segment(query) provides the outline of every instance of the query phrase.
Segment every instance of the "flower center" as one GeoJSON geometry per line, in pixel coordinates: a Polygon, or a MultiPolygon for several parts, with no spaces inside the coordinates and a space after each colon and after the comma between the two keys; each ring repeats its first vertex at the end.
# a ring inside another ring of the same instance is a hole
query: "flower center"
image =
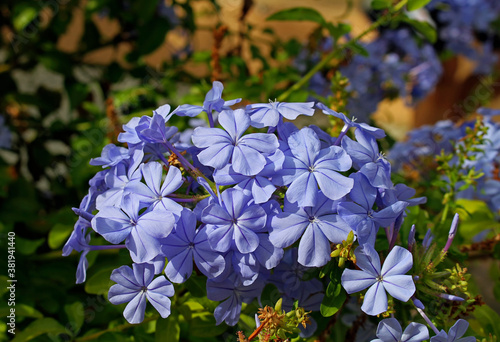
{"type": "Polygon", "coordinates": [[[382,275],[378,275],[376,278],[377,282],[382,282],[383,280],[383,279],[382,275]]]}

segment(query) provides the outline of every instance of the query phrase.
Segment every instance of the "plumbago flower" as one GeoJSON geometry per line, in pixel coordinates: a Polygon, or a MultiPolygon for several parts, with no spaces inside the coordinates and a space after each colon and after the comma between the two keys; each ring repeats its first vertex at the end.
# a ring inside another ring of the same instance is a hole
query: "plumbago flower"
{"type": "MultiPolygon", "coordinates": [[[[397,299],[406,300],[415,292],[411,276],[404,274],[411,268],[412,260],[401,247],[394,247],[382,267],[374,248],[378,230],[381,226],[389,230],[388,238],[391,248],[397,239],[406,206],[418,203],[410,189],[390,182],[390,167],[380,155],[376,140],[385,135],[380,129],[351,121],[342,114],[319,108],[344,120],[346,124],[339,137],[332,137],[315,125],[300,129],[283,119],[293,120],[299,115],[313,115],[313,103],[287,103],[257,104],[234,110],[228,107],[240,100],[227,102],[221,99],[222,85],[216,81],[202,106],[183,105],[171,112],[168,105],[161,106],[150,116],[135,118],[125,125],[118,141],[127,144],[128,148],[110,145],[92,163],[103,167],[89,183],[89,192],[75,213],[80,217],[63,251],[66,256],[74,250],[81,253],[76,282],[83,282],[88,264],[86,256],[94,250],[126,248],[130,254],[131,266],[124,265],[114,271],[110,278],[117,283],[109,290],[109,300],[115,304],[128,303],[123,316],[132,324],[143,321],[147,298],[164,318],[170,314],[170,299],[174,294],[172,282],[181,285],[183,295],[190,296],[191,275],[206,276],[207,299],[220,302],[214,312],[217,324],[235,325],[239,319],[243,304],[258,298],[267,284],[275,284],[285,307],[291,310],[296,300],[304,310],[319,311],[328,296],[323,285],[336,283],[334,277],[314,278],[309,275],[319,272],[316,268],[330,265],[332,246],[342,244],[352,230],[361,245],[355,252],[360,270],[346,270],[336,276],[349,294],[368,288],[362,310],[374,315],[387,309],[387,292],[397,299]],[[167,125],[173,115],[194,117],[202,112],[208,115],[210,126],[182,132],[167,125]],[[97,234],[111,243],[103,246],[89,245],[97,234]],[[355,141],[346,136],[350,128],[355,129],[355,141]],[[267,133],[258,132],[257,128],[269,126],[267,133]],[[218,118],[217,128],[213,120],[216,114],[218,118]]],[[[315,324],[305,330],[312,335],[315,324]]]]}
{"type": "Polygon", "coordinates": [[[146,264],[133,264],[131,269],[129,266],[123,266],[113,271],[110,279],[117,283],[110,288],[108,295],[109,301],[115,305],[119,304],[128,303],[124,311],[124,317],[130,323],[138,323],[143,322],[146,304],[146,297],[164,319],[170,315],[170,299],[174,294],[174,289],[171,283],[163,276],[159,276],[153,280],[155,273],[155,268],[153,264],[146,264]]]}
{"type": "Polygon", "coordinates": [[[271,223],[272,229],[270,233],[270,240],[277,247],[284,248],[290,246],[301,238],[298,249],[298,262],[305,266],[313,266],[317,267],[325,265],[330,259],[330,255],[331,251],[330,242],[337,244],[346,239],[348,234],[351,229],[336,213],[337,202],[330,200],[320,192],[316,196],[318,199],[315,206],[307,207],[300,207],[285,200],[284,211],[273,218],[271,223]]]}
{"type": "Polygon", "coordinates": [[[366,244],[357,248],[355,252],[357,265],[362,270],[354,270],[348,269],[344,270],[341,280],[343,286],[347,293],[351,294],[369,288],[365,295],[361,309],[369,315],[377,315],[386,311],[388,303],[386,291],[392,296],[397,299],[406,302],[414,294],[416,289],[411,275],[404,275],[413,267],[413,261],[412,254],[407,250],[398,246],[394,247],[387,257],[382,268],[381,268],[379,255],[371,245],[366,244]]]}
{"type": "Polygon", "coordinates": [[[220,170],[230,162],[234,170],[239,173],[250,176],[255,175],[261,171],[266,164],[265,153],[270,154],[274,153],[278,147],[278,140],[273,134],[257,133],[249,134],[242,137],[242,135],[250,125],[250,119],[247,113],[243,109],[233,111],[231,110],[224,110],[219,116],[219,122],[225,130],[217,128],[207,128],[199,127],[195,129],[192,138],[194,145],[199,148],[204,148],[198,155],[198,159],[202,164],[213,167],[220,170]]]}
{"type": "Polygon", "coordinates": [[[459,319],[450,329],[447,334],[444,330],[438,331],[440,332],[429,340],[432,342],[475,342],[476,338],[472,336],[466,337],[462,337],[468,329],[469,323],[463,319],[459,319]]]}
{"type": "Polygon", "coordinates": [[[286,155],[283,167],[279,174],[281,176],[282,184],[289,186],[285,197],[291,202],[298,203],[299,206],[314,206],[317,200],[319,186],[325,196],[333,200],[338,200],[347,194],[352,189],[353,181],[337,172],[350,170],[352,163],[351,159],[342,147],[334,146],[330,146],[329,148],[321,149],[321,143],[316,133],[310,128],[307,127],[292,133],[288,139],[288,145],[290,149],[290,154],[286,155]]]}
{"type": "Polygon", "coordinates": [[[372,342],[420,342],[429,338],[429,333],[427,327],[422,324],[412,322],[408,326],[403,333],[400,323],[394,318],[388,318],[381,321],[378,326],[376,334],[378,338],[371,341],[372,342]]]}

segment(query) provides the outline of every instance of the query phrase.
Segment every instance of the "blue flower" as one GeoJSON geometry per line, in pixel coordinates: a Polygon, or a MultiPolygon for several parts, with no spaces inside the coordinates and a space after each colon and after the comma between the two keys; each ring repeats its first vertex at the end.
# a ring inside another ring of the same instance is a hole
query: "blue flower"
{"type": "Polygon", "coordinates": [[[140,182],[141,177],[141,173],[138,168],[140,163],[142,162],[143,154],[142,150],[135,150],[131,158],[123,161],[112,167],[106,174],[104,178],[105,184],[107,189],[96,197],[96,207],[99,209],[105,206],[119,206],[121,203],[124,195],[127,194],[127,186],[131,185],[131,184],[140,182]]]}
{"type": "Polygon", "coordinates": [[[224,129],[199,127],[195,129],[192,138],[194,145],[199,148],[204,148],[198,155],[198,159],[202,164],[213,167],[220,170],[230,162],[232,162],[232,166],[235,171],[244,175],[255,175],[261,171],[267,163],[263,154],[271,154],[275,152],[279,145],[276,136],[272,134],[255,133],[242,136],[250,124],[250,119],[243,109],[234,110],[226,110],[221,113],[219,117],[219,122],[224,129]]]}
{"type": "Polygon", "coordinates": [[[385,208],[378,211],[373,211],[373,206],[377,197],[377,189],[372,186],[364,175],[360,173],[356,173],[349,176],[354,180],[354,185],[349,195],[353,202],[343,201],[338,204],[337,209],[340,216],[355,232],[361,244],[366,243],[374,244],[377,231],[380,226],[386,227],[393,223],[404,210],[408,203],[403,201],[398,201],[385,208]]]}
{"type": "Polygon", "coordinates": [[[69,256],[73,250],[81,253],[78,264],[77,268],[76,277],[76,284],[84,283],[86,279],[86,272],[88,265],[87,255],[90,250],[89,241],[90,243],[90,233],[87,233],[87,228],[90,227],[90,223],[86,220],[80,217],[76,223],[73,231],[64,246],[62,256],[69,256]]]}
{"type": "Polygon", "coordinates": [[[154,265],[144,263],[142,264],[133,264],[131,269],[129,266],[123,266],[113,271],[111,275],[111,280],[117,283],[110,288],[108,295],[109,301],[115,305],[119,304],[128,303],[123,314],[128,323],[135,324],[143,322],[146,304],[146,298],[160,314],[163,319],[170,315],[170,308],[171,302],[169,298],[174,295],[174,286],[163,276],[159,276],[153,280],[155,273],[154,265]]]}
{"type": "Polygon", "coordinates": [[[378,338],[371,341],[372,342],[420,342],[429,338],[429,333],[427,327],[423,324],[411,322],[403,332],[400,323],[394,318],[388,318],[381,321],[378,326],[376,334],[378,338]]]}
{"type": "Polygon", "coordinates": [[[114,244],[120,243],[121,241],[126,240],[125,244],[129,250],[133,261],[140,263],[149,261],[157,256],[160,252],[160,239],[168,236],[172,230],[175,223],[175,219],[172,213],[159,206],[158,206],[139,215],[139,202],[133,200],[130,195],[125,195],[122,202],[121,208],[111,206],[102,208],[94,217],[91,223],[94,230],[100,234],[108,241],[114,244]]]}
{"type": "Polygon", "coordinates": [[[230,326],[234,326],[239,320],[242,304],[244,302],[249,303],[260,294],[265,284],[264,280],[261,276],[249,286],[244,286],[237,277],[235,273],[221,282],[217,282],[213,280],[207,280],[207,298],[214,301],[224,301],[216,307],[214,314],[217,326],[224,321],[230,326]]]}
{"type": "Polygon", "coordinates": [[[119,147],[113,144],[107,144],[103,149],[100,157],[96,158],[92,158],[89,165],[101,166],[104,168],[116,165],[122,161],[130,158],[128,149],[121,147],[119,147]]]}
{"type": "Polygon", "coordinates": [[[297,116],[303,114],[311,117],[314,113],[314,102],[295,103],[277,102],[270,102],[269,104],[263,103],[253,104],[247,105],[246,110],[250,116],[252,126],[259,128],[266,127],[276,127],[280,121],[280,118],[283,117],[289,120],[295,120],[297,116]]]}
{"type": "Polygon", "coordinates": [[[336,213],[336,209],[337,203],[329,199],[320,192],[317,196],[317,202],[315,206],[309,207],[299,207],[296,205],[285,201],[284,212],[272,218],[271,225],[270,240],[276,247],[285,248],[290,246],[300,239],[298,250],[298,261],[301,265],[313,267],[319,267],[324,265],[331,259],[330,255],[331,251],[330,242],[339,243],[346,239],[351,229],[336,213]]]}
{"type": "Polygon", "coordinates": [[[331,115],[341,119],[344,123],[350,127],[354,127],[363,131],[371,135],[375,138],[378,139],[385,137],[386,133],[382,129],[371,126],[365,123],[358,123],[355,118],[349,119],[345,114],[334,111],[322,103],[317,103],[317,108],[321,109],[324,114],[331,115]]]}
{"type": "Polygon", "coordinates": [[[259,245],[259,240],[257,233],[265,229],[267,217],[265,210],[261,206],[254,204],[248,204],[249,199],[242,191],[234,189],[227,189],[221,195],[221,203],[212,203],[203,210],[201,220],[207,227],[208,240],[213,249],[220,252],[225,252],[229,250],[234,246],[241,253],[249,253],[255,251],[259,245]]]}
{"type": "Polygon", "coordinates": [[[383,156],[379,151],[376,139],[362,130],[357,129],[355,132],[356,142],[347,137],[342,140],[342,147],[347,151],[353,162],[354,167],[367,177],[372,186],[382,188],[389,188],[392,186],[391,177],[391,165],[383,156]]]}
{"type": "Polygon", "coordinates": [[[221,274],[225,267],[225,261],[223,256],[219,253],[213,251],[209,245],[205,227],[196,231],[196,215],[188,209],[183,209],[181,216],[176,224],[173,232],[167,238],[162,241],[162,251],[169,261],[165,270],[165,273],[172,282],[181,283],[185,281],[191,276],[193,269],[193,259],[199,270],[209,278],[214,278],[221,274]]]}
{"type": "Polygon", "coordinates": [[[181,116],[186,116],[193,117],[199,115],[203,111],[209,114],[211,114],[213,110],[219,112],[230,109],[229,107],[241,101],[241,99],[237,99],[228,101],[224,101],[221,97],[224,88],[222,83],[218,81],[214,81],[212,89],[207,93],[204,101],[203,106],[199,106],[187,104],[182,105],[175,109],[172,113],[181,116]]]}
{"type": "Polygon", "coordinates": [[[155,112],[152,119],[150,121],[148,127],[141,127],[139,134],[140,139],[145,142],[150,144],[161,143],[171,140],[178,131],[177,127],[167,127],[165,117],[155,112]]]}
{"type": "Polygon", "coordinates": [[[217,184],[222,186],[236,184],[233,188],[241,190],[247,195],[252,196],[256,204],[264,203],[268,201],[276,189],[276,187],[272,182],[272,178],[277,171],[281,169],[285,156],[279,149],[273,154],[266,157],[266,164],[262,171],[253,176],[246,176],[235,172],[231,165],[227,165],[223,168],[214,172],[214,179],[217,184]]]}
{"type": "Polygon", "coordinates": [[[346,195],[352,188],[353,184],[353,180],[338,173],[337,171],[346,171],[350,169],[352,164],[351,159],[347,153],[342,148],[337,146],[321,149],[321,143],[316,133],[311,128],[305,127],[299,131],[293,132],[288,139],[288,144],[290,148],[291,156],[286,154],[285,161],[282,170],[278,172],[282,179],[283,185],[288,185],[288,189],[286,193],[286,198],[291,202],[296,203],[300,206],[315,206],[318,193],[318,185],[324,195],[333,200],[336,200],[346,195]]]}
{"type": "Polygon", "coordinates": [[[148,207],[153,208],[159,205],[165,209],[171,211],[177,215],[179,215],[182,210],[182,206],[166,196],[176,191],[183,183],[181,172],[178,168],[171,166],[169,168],[166,176],[162,184],[163,169],[161,164],[157,162],[149,162],[141,166],[142,175],[146,183],[146,184],[139,182],[133,182],[126,187],[126,190],[132,193],[132,197],[148,207]]]}
{"type": "Polygon", "coordinates": [[[443,329],[435,336],[431,337],[430,342],[475,342],[477,338],[470,336],[466,337],[462,337],[468,329],[469,323],[463,319],[459,319],[450,329],[447,334],[443,329]]]}
{"type": "Polygon", "coordinates": [[[356,265],[362,270],[354,270],[348,269],[344,270],[341,278],[341,282],[346,292],[350,294],[361,291],[369,287],[365,295],[361,310],[370,315],[377,315],[386,311],[388,303],[387,298],[386,291],[393,297],[404,302],[408,301],[410,297],[414,294],[416,289],[411,275],[404,275],[412,268],[413,262],[412,254],[405,249],[399,246],[395,246],[390,252],[381,268],[379,255],[371,245],[366,244],[355,249],[356,265]]]}

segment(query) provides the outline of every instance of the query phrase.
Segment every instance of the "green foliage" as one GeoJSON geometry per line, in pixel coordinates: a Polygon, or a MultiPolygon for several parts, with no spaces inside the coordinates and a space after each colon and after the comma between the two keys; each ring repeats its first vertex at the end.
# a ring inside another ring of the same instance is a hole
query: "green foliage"
{"type": "Polygon", "coordinates": [[[310,21],[315,22],[321,25],[325,25],[326,21],[321,14],[317,11],[311,8],[305,7],[295,7],[297,8],[286,9],[275,13],[270,16],[266,19],[267,21],[276,20],[285,21],[283,20],[302,21],[310,21]]]}
{"type": "Polygon", "coordinates": [[[421,8],[428,4],[431,0],[408,0],[408,2],[407,7],[408,11],[413,11],[421,8]]]}
{"type": "Polygon", "coordinates": [[[339,267],[335,267],[330,273],[330,281],[327,287],[324,298],[321,304],[320,309],[321,314],[325,317],[329,317],[337,313],[344,303],[346,299],[346,294],[345,290],[341,287],[341,277],[343,268],[339,267]]]}

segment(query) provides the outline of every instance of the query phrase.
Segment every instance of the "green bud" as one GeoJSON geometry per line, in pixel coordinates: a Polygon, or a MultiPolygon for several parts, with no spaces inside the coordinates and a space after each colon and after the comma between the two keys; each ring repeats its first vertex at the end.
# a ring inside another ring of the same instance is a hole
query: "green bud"
{"type": "Polygon", "coordinates": [[[348,234],[346,242],[349,244],[352,244],[354,241],[354,234],[352,230],[348,233],[348,234]]]}
{"type": "Polygon", "coordinates": [[[281,313],[282,309],[282,298],[280,298],[276,303],[275,308],[274,308],[277,313],[281,313]]]}

